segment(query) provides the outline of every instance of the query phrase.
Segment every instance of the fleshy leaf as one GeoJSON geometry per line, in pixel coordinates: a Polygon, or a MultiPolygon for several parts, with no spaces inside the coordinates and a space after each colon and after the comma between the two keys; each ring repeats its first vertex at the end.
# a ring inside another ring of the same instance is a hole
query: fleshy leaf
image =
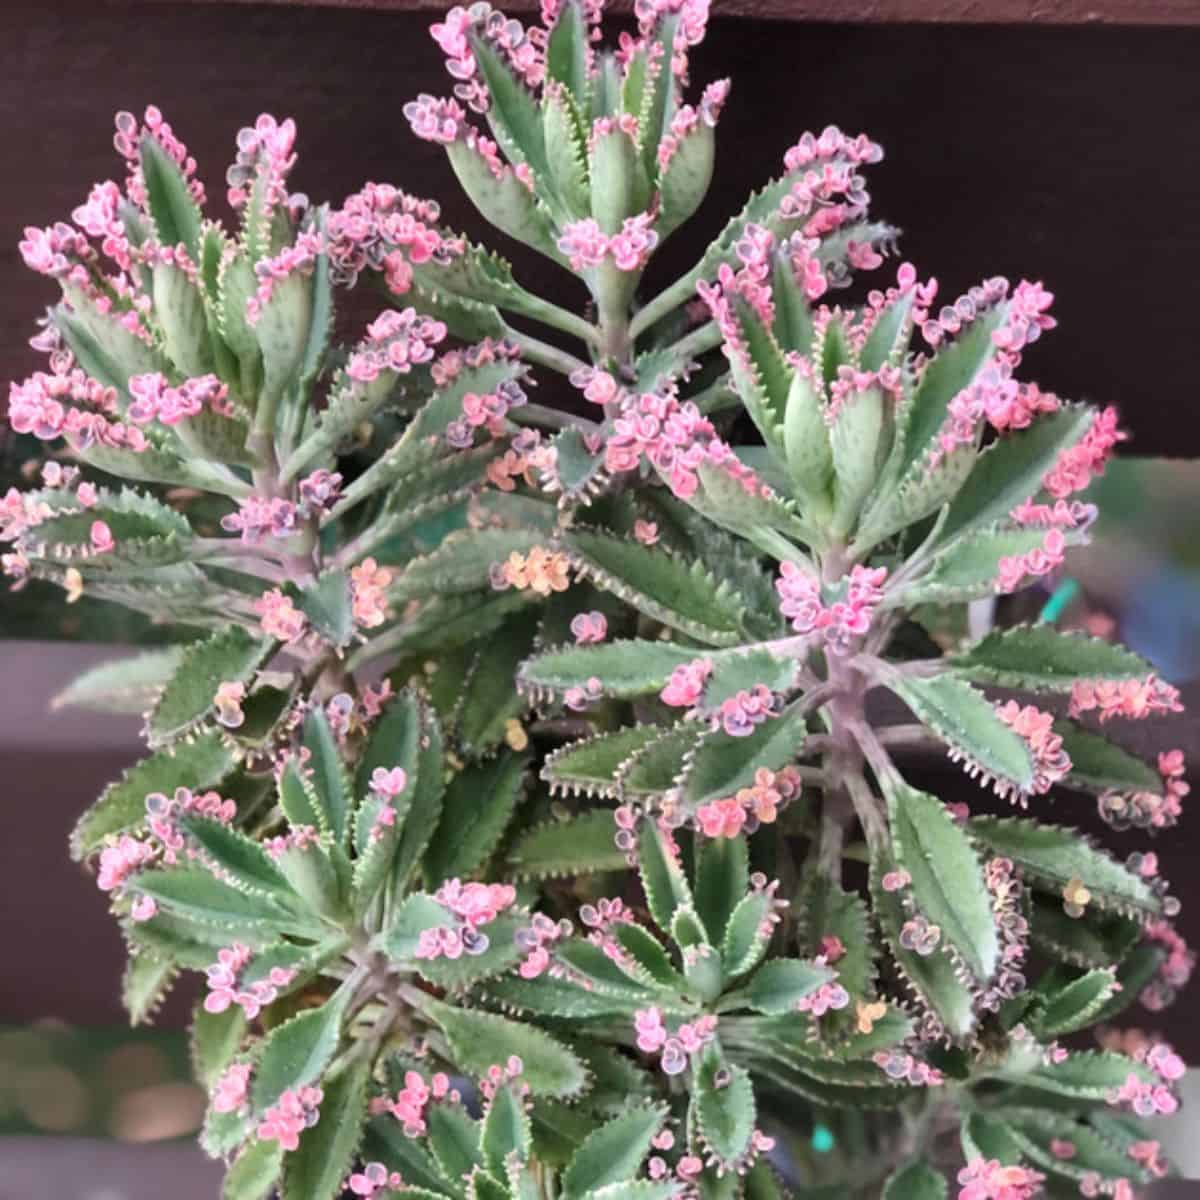
{"type": "Polygon", "coordinates": [[[283,1166],[283,1147],[275,1140],[249,1141],[241,1152],[226,1175],[222,1188],[222,1200],[269,1200],[274,1194],[283,1166]]]}
{"type": "Polygon", "coordinates": [[[724,937],[729,918],[747,893],[749,886],[748,846],[745,837],[704,839],[696,851],[695,882],[695,905],[708,933],[710,944],[719,945],[724,937]]]}
{"type": "Polygon", "coordinates": [[[450,877],[466,877],[484,865],[496,848],[508,827],[522,794],[525,772],[530,758],[509,753],[492,760],[463,770],[451,781],[443,796],[442,815],[436,832],[426,849],[424,863],[427,880],[433,886],[450,877]]]}
{"type": "Polygon", "coordinates": [[[129,1016],[131,1025],[137,1026],[152,1018],[168,992],[178,974],[178,965],[170,958],[144,950],[128,958],[122,980],[122,1002],[129,1016]]]}
{"type": "Polygon", "coordinates": [[[1024,792],[1033,784],[1033,767],[1031,753],[1025,741],[999,718],[992,703],[970,684],[947,675],[926,678],[905,677],[888,680],[888,685],[908,706],[922,723],[926,725],[958,756],[980,773],[1024,792]]]}
{"type": "Polygon", "coordinates": [[[249,684],[255,673],[265,662],[273,647],[273,641],[255,637],[239,626],[230,626],[205,640],[187,647],[175,673],[166,685],[149,719],[148,732],[151,744],[160,744],[185,733],[212,711],[215,694],[223,682],[249,684]]]}
{"type": "Polygon", "coordinates": [[[661,550],[599,532],[576,529],[564,536],[564,543],[577,570],[650,617],[697,639],[716,645],[730,644],[741,636],[744,609],[735,592],[728,584],[718,583],[699,561],[688,563],[661,550]]]}
{"type": "Polygon", "coordinates": [[[1160,901],[1145,882],[1101,850],[1094,847],[1077,831],[1017,818],[977,817],[967,823],[970,833],[997,855],[1009,858],[1034,882],[1058,892],[1073,879],[1080,879],[1098,907],[1129,915],[1153,916],[1161,909],[1160,901]]]}
{"type": "Polygon", "coordinates": [[[985,886],[979,858],[963,830],[957,825],[940,800],[902,784],[889,786],[889,820],[897,864],[911,875],[912,898],[919,912],[938,927],[981,985],[989,982],[998,965],[999,947],[990,896],[985,886]]]}
{"type": "Polygon", "coordinates": [[[288,883],[260,844],[219,821],[190,815],[179,817],[179,825],[197,844],[207,865],[217,868],[220,879],[243,891],[265,895],[274,895],[286,898],[292,894],[288,883]]]}
{"type": "Polygon", "coordinates": [[[541,778],[550,785],[552,792],[578,793],[611,799],[617,795],[617,771],[635,753],[660,736],[662,728],[654,725],[633,725],[568,744],[548,754],[541,769],[541,778]]]}
{"type": "Polygon", "coordinates": [[[745,989],[747,1004],[756,1011],[768,1015],[783,1015],[796,1011],[796,1003],[834,977],[834,971],[801,960],[778,958],[764,963],[754,974],[745,989]]]}
{"type": "Polygon", "coordinates": [[[550,822],[533,827],[522,834],[509,850],[506,865],[519,879],[551,878],[618,870],[625,868],[625,855],[613,844],[616,828],[610,810],[593,809],[562,821],[550,822]]]}
{"type": "Polygon", "coordinates": [[[516,1097],[509,1085],[498,1087],[488,1105],[481,1124],[480,1145],[485,1163],[491,1171],[500,1177],[504,1177],[506,1161],[512,1153],[522,1161],[530,1155],[531,1139],[530,1121],[521,1100],[516,1097]]]}
{"type": "Polygon", "coordinates": [[[469,1009],[457,1009],[434,1001],[429,1007],[429,1015],[446,1036],[456,1063],[462,1070],[475,1075],[484,1075],[489,1067],[514,1055],[521,1059],[525,1067],[523,1079],[536,1095],[569,1096],[579,1094],[586,1086],[587,1076],[584,1066],[573,1052],[542,1030],[492,1014],[469,1009]]]}
{"type": "Polygon", "coordinates": [[[226,929],[230,937],[238,937],[244,941],[271,941],[282,929],[296,924],[296,918],[285,909],[265,896],[245,893],[215,879],[208,871],[198,868],[173,868],[168,870],[142,872],[130,886],[137,892],[151,897],[166,911],[187,921],[226,929]]]}
{"type": "Polygon", "coordinates": [[[1042,1009],[1028,1021],[1039,1040],[1049,1041],[1084,1028],[1091,1024],[1116,987],[1115,973],[1107,970],[1093,970],[1085,973],[1057,990],[1045,999],[1042,1009]]]}
{"type": "Polygon", "coordinates": [[[1139,656],[1123,647],[1082,633],[1061,631],[1048,624],[1038,624],[993,631],[977,642],[949,656],[947,661],[960,675],[977,682],[1026,690],[1068,692],[1079,679],[1143,679],[1153,673],[1152,666],[1139,656]]]}
{"type": "Polygon", "coordinates": [[[106,712],[143,713],[154,699],[160,689],[174,674],[184,650],[182,646],[170,646],[104,662],[84,672],[53,697],[50,703],[52,709],[73,707],[106,712]]]}
{"type": "Polygon", "coordinates": [[[668,842],[668,837],[653,819],[644,819],[638,833],[638,859],[641,880],[651,914],[661,930],[669,930],[677,907],[692,905],[691,891],[678,858],[678,849],[668,842]]]}
{"type": "Polygon", "coordinates": [[[656,1107],[638,1107],[617,1116],[592,1133],[581,1145],[563,1175],[562,1184],[565,1196],[580,1200],[594,1191],[635,1177],[651,1147],[651,1140],[662,1126],[666,1115],[663,1109],[656,1107]]]}
{"type": "Polygon", "coordinates": [[[221,1013],[211,1013],[198,1003],[193,1016],[190,1044],[193,1071],[200,1084],[211,1090],[218,1078],[232,1060],[248,1030],[248,1023],[243,1009],[235,1003],[221,1013]]]}
{"type": "Polygon", "coordinates": [[[371,1073],[371,1062],[361,1059],[340,1072],[336,1077],[321,1084],[324,1094],[317,1123],[302,1132],[297,1150],[287,1156],[281,1196],[283,1200],[334,1200],[342,1195],[342,1186],[349,1173],[362,1138],[367,1114],[367,1091],[371,1073]]]}
{"type": "Polygon", "coordinates": [[[345,571],[338,569],[324,571],[314,585],[304,590],[300,596],[299,608],[310,621],[315,632],[330,645],[339,648],[349,645],[355,634],[349,579],[345,571]]]}
{"type": "Polygon", "coordinates": [[[344,989],[317,1008],[308,1010],[274,1028],[266,1037],[254,1075],[251,1091],[252,1109],[259,1115],[275,1103],[284,1092],[307,1086],[320,1078],[336,1052],[340,1041],[342,1019],[351,993],[344,989]]]}
{"type": "Polygon", "coordinates": [[[600,680],[604,695],[620,699],[631,698],[656,692],[665,685],[676,668],[703,656],[703,652],[661,641],[618,640],[599,645],[572,646],[553,649],[531,658],[521,665],[517,677],[518,688],[536,697],[559,695],[568,688],[585,685],[588,679],[594,677],[600,680]]]}
{"type": "Polygon", "coordinates": [[[923,1160],[918,1160],[898,1169],[889,1176],[883,1191],[883,1200],[944,1200],[948,1195],[948,1185],[944,1176],[923,1160]]]}
{"type": "Polygon", "coordinates": [[[1099,734],[1087,729],[1068,719],[1054,721],[1054,732],[1063,738],[1063,748],[1071,759],[1071,768],[1066,778],[1067,785],[1095,793],[1113,790],[1126,793],[1145,792],[1161,796],[1164,787],[1161,778],[1152,767],[1099,734]]]}
{"type": "Polygon", "coordinates": [[[721,1164],[732,1165],[747,1151],[755,1127],[756,1111],[754,1091],[749,1074],[744,1068],[727,1063],[716,1045],[712,1042],[702,1050],[694,1070],[694,1091],[691,1102],[698,1132],[705,1145],[721,1164]]]}

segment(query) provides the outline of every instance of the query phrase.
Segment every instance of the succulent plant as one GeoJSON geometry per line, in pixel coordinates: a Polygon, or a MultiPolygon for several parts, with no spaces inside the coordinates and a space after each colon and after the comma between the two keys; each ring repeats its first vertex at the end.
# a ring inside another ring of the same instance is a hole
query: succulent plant
{"type": "Polygon", "coordinates": [[[75,830],[73,853],[94,862],[131,948],[124,994],[134,1021],[148,1017],[180,969],[207,972],[192,1031],[196,1073],[211,1095],[202,1143],[229,1163],[226,1200],[417,1193],[417,1200],[664,1200],[668,1197],[886,1196],[892,1200],[1058,1195],[1128,1195],[1169,1168],[1140,1118],[1174,1111],[1182,1062],[1164,1041],[1107,1024],[1138,999],[1158,1012],[1186,982],[1195,960],[1171,923],[1179,908],[1145,850],[1122,862],[1092,837],[1040,818],[1053,788],[1091,795],[1114,830],[1171,828],[1188,789],[1178,750],[1148,765],[1107,739],[1107,722],[1179,711],[1178,692],[1129,649],[1043,621],[979,630],[980,606],[1055,573],[1096,516],[1085,491],[1122,438],[1114,412],[1066,402],[1017,377],[1023,349],[1055,324],[1041,284],[991,279],[945,307],[909,263],[860,301],[828,302],[893,252],[897,230],[870,218],[862,170],[883,156],[866,136],[805,135],[684,277],[652,297],[639,294],[647,261],[700,207],[712,175],[724,81],[687,103],[688,51],[705,35],[705,0],[637,0],[637,32],[604,49],[597,0],[549,0],[529,30],[480,2],[433,25],[455,92],[405,106],[416,135],[444,144],[456,178],[490,224],[578,276],[588,291],[577,312],[525,289],[504,260],[440,225],[437,205],[373,183],[334,207],[287,195],[295,129],[265,116],[240,134],[228,194],[243,218],[236,236],[203,218],[194,164],[157,111],[116,120],[127,185],[99,184],[69,224],[25,233],[24,258],[64,288],[36,340],[51,368],[12,388],[10,423],[65,450],[42,468],[43,487],[2,500],[9,575],[46,578],[177,624],[188,640],[90,672],[65,699],[146,709],[150,755],[109,788],[75,830]],[[355,347],[331,348],[334,290],[363,282],[389,305],[355,347]],[[973,811],[952,767],[930,791],[931,750],[1000,796],[973,811]],[[568,405],[526,403],[527,388],[559,375],[582,396],[568,405]],[[1101,1049],[1061,1040],[1100,1026],[1101,1049]]]}

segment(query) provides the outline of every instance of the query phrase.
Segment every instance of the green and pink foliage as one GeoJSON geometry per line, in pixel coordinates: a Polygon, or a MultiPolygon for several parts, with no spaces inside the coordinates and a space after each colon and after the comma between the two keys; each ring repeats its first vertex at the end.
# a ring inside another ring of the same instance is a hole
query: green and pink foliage
{"type": "Polygon", "coordinates": [[[133,1020],[148,1018],[180,970],[207,974],[192,1033],[196,1074],[212,1096],[202,1143],[229,1164],[226,1200],[415,1194],[418,1200],[651,1200],[780,1196],[995,1197],[1129,1194],[1168,1169],[1139,1119],[1174,1110],[1182,1063],[1165,1043],[1108,1034],[1103,1050],[1060,1043],[1139,1001],[1157,1012],[1185,985],[1193,964],[1153,852],[1119,859],[1079,832],[1042,820],[1051,789],[1090,794],[1115,830],[1173,827],[1188,789],[1178,751],[1146,765],[1107,739],[1107,722],[1177,712],[1178,693],[1128,649],[1041,623],[995,630],[972,642],[944,636],[965,606],[1054,574],[1095,517],[1082,494],[1122,438],[1114,411],[1064,401],[1019,378],[1023,349],[1055,325],[1041,284],[990,279],[949,305],[905,262],[886,286],[848,290],[893,252],[897,231],[871,218],[862,172],[883,154],[866,136],[806,133],[685,275],[655,296],[641,293],[647,261],[695,212],[710,186],[725,80],[689,100],[688,51],[705,36],[706,0],[637,0],[637,32],[602,45],[599,0],[548,0],[529,29],[480,2],[433,25],[454,90],[404,107],[417,136],[444,144],[456,178],[490,224],[583,281],[578,312],[527,291],[504,260],[441,225],[437,204],[373,183],[333,208],[288,193],[295,128],[265,116],[240,133],[227,181],[237,229],[207,219],[194,162],[157,110],[116,119],[127,183],[98,185],[68,223],[25,231],[24,260],[63,288],[35,341],[50,364],[11,390],[9,423],[48,444],[39,488],[0,501],[6,571],[126,605],[180,629],[181,644],[104,666],[70,688],[65,701],[145,710],[150,755],[108,788],[75,829],[72,854],[94,866],[131,951],[124,993],[133,1020]],[[951,767],[939,797],[909,779],[912,750],[938,750],[1014,807],[992,816],[951,767]],[[355,346],[331,346],[336,290],[362,283],[386,305],[355,346]],[[536,372],[579,390],[587,417],[525,400],[536,372]],[[818,1123],[858,1151],[822,1159],[806,1143],[818,1123]]]}

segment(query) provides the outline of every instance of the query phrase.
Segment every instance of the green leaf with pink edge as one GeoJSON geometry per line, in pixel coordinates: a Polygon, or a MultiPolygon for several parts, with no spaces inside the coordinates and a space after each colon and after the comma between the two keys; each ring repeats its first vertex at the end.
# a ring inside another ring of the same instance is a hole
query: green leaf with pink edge
{"type": "Polygon", "coordinates": [[[522,832],[507,851],[506,868],[518,879],[550,879],[622,870],[626,867],[626,856],[614,843],[616,828],[611,810],[593,809],[565,819],[536,825],[522,832]]]}
{"type": "Polygon", "coordinates": [[[345,1066],[336,1076],[322,1082],[323,1097],[317,1122],[301,1133],[298,1148],[287,1155],[280,1200],[335,1200],[343,1194],[343,1185],[353,1166],[364,1133],[372,1065],[366,1058],[360,1057],[345,1066]]]}
{"type": "Polygon", "coordinates": [[[993,704],[984,694],[964,681],[948,675],[926,677],[889,675],[885,684],[901,698],[921,723],[927,726],[952,752],[981,774],[1020,791],[1028,791],[1033,785],[1033,760],[1028,744],[999,717],[993,704]]]}
{"type": "Polygon", "coordinates": [[[567,646],[551,649],[536,655],[522,663],[517,673],[517,687],[534,698],[560,697],[568,688],[584,686],[593,676],[600,681],[603,695],[618,699],[627,699],[658,692],[663,688],[676,668],[706,656],[704,649],[676,645],[668,642],[633,639],[613,641],[597,645],[567,646]]]}
{"type": "Polygon", "coordinates": [[[711,1041],[699,1054],[693,1068],[690,1120],[694,1120],[696,1129],[704,1145],[722,1166],[731,1167],[748,1151],[756,1125],[757,1111],[754,1091],[749,1072],[744,1068],[728,1062],[717,1044],[711,1041]]]}
{"type": "Polygon", "coordinates": [[[568,743],[546,755],[541,771],[541,778],[549,784],[553,794],[579,794],[610,799],[617,795],[617,775],[620,768],[630,757],[663,734],[662,727],[654,725],[630,725],[619,729],[568,743]]]}
{"type": "Polygon", "coordinates": [[[637,831],[639,873],[650,912],[660,929],[670,930],[677,908],[693,905],[692,893],[680,862],[678,850],[669,834],[663,832],[653,818],[643,818],[637,831]]]}
{"type": "Polygon", "coordinates": [[[1017,626],[990,632],[981,639],[947,656],[948,664],[960,675],[975,682],[1034,691],[1067,692],[1081,679],[1144,679],[1154,671],[1147,661],[1126,648],[1080,632],[1059,630],[1048,624],[1017,626]]]}
{"type": "Polygon", "coordinates": [[[633,1179],[638,1173],[646,1156],[650,1153],[652,1140],[666,1122],[667,1113],[664,1106],[635,1107],[615,1117],[590,1134],[576,1152],[562,1176],[563,1195],[574,1200],[582,1200],[598,1189],[633,1179]]]}
{"type": "Polygon", "coordinates": [[[332,1060],[340,1044],[343,1018],[352,997],[352,990],[344,985],[318,1008],[307,1010],[273,1028],[264,1040],[251,1087],[251,1103],[254,1114],[259,1116],[276,1103],[284,1092],[311,1085],[319,1081],[332,1060]]]}
{"type": "Polygon", "coordinates": [[[981,986],[986,986],[998,967],[1000,949],[990,896],[984,881],[980,859],[968,836],[952,817],[941,800],[900,783],[887,783],[888,811],[896,864],[911,877],[912,899],[921,915],[936,925],[981,986]]]}

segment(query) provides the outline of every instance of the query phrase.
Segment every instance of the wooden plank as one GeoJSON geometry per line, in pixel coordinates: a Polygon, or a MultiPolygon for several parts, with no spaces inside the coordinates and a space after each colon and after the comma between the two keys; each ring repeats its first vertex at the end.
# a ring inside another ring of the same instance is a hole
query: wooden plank
{"type": "MultiPolygon", "coordinates": [[[[1200,24],[1200,0],[713,0],[712,13],[717,16],[766,19],[793,22],[819,22],[865,24],[911,23],[1056,26],[1091,25],[1128,26],[1184,26],[1200,24]]],[[[407,12],[445,12],[445,0],[232,0],[237,3],[298,7],[305,6],[407,12]]],[[[540,0],[508,0],[499,7],[508,13],[538,12],[540,0]]],[[[611,0],[609,11],[632,12],[632,0],[611,0]]],[[[193,3],[226,3],[230,0],[188,0],[193,3]]],[[[142,0],[151,4],[166,4],[174,0],[142,0]]]]}

